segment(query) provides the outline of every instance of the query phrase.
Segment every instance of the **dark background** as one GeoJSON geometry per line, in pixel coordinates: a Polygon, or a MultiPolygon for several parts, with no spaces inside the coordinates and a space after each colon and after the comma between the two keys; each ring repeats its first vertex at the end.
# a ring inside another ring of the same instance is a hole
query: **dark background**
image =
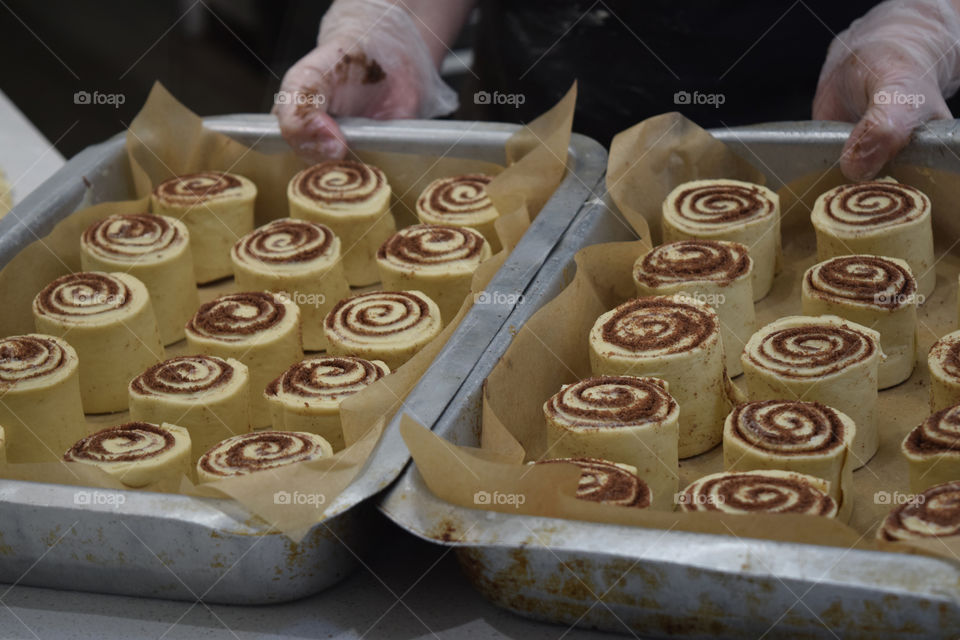
{"type": "MultiPolygon", "coordinates": [[[[802,3],[761,0],[700,1],[644,0],[478,0],[480,18],[465,29],[455,48],[469,49],[478,41],[474,71],[446,77],[461,93],[460,118],[526,122],[556,102],[576,77],[581,85],[574,128],[608,144],[612,134],[653,114],[677,109],[703,126],[730,126],[765,121],[808,119],[819,70],[833,35],[876,3],[869,0],[806,0],[802,3]],[[523,107],[482,107],[473,103],[474,90],[521,92],[527,97],[523,107]],[[723,91],[723,107],[675,105],[675,90],[723,91]]],[[[5,63],[0,87],[66,157],[123,130],[137,112],[157,79],[185,104],[201,115],[268,111],[285,70],[314,46],[320,20],[330,0],[34,0],[1,0],[0,5],[0,57],[5,63]],[[74,104],[75,91],[124,94],[122,106],[74,104]]]]}
{"type": "Polygon", "coordinates": [[[1,88],[67,158],[87,146],[122,131],[139,110],[155,80],[159,80],[184,103],[201,115],[269,111],[284,71],[315,44],[319,22],[330,0],[185,0],[101,0],[78,2],[71,0],[7,0],[0,7],[0,59],[5,61],[1,88]],[[74,105],[74,93],[81,90],[125,94],[125,103],[118,108],[107,105],[74,105]]]}

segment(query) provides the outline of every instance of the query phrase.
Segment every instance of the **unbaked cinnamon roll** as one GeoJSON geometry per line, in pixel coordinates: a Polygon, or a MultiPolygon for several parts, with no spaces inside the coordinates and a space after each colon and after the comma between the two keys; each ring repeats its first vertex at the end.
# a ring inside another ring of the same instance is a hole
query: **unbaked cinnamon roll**
{"type": "Polygon", "coordinates": [[[190,431],[194,460],[211,446],[230,436],[248,432],[250,428],[250,385],[248,368],[237,360],[220,358],[208,355],[193,355],[172,358],[151,367],[131,381],[129,388],[130,415],[133,420],[154,423],[175,423],[190,431]]]}
{"type": "Polygon", "coordinates": [[[620,375],[653,376],[667,381],[672,395],[680,406],[679,458],[686,458],[706,451],[720,443],[724,418],[732,408],[727,393],[728,378],[725,373],[717,314],[710,306],[691,298],[679,296],[655,296],[630,300],[598,318],[589,335],[591,368],[594,375],[620,375]]]}
{"type": "Polygon", "coordinates": [[[273,428],[279,430],[310,432],[321,436],[330,443],[334,451],[342,450],[345,445],[340,418],[340,406],[342,402],[390,373],[388,366],[379,360],[371,361],[349,356],[329,356],[306,359],[293,365],[268,385],[264,393],[271,408],[273,428]]]}
{"type": "Polygon", "coordinates": [[[391,210],[391,189],[383,172],[378,167],[351,160],[331,160],[310,167],[298,173],[289,183],[287,192],[290,209],[290,217],[309,220],[326,225],[340,239],[343,265],[347,281],[352,286],[364,286],[376,283],[379,277],[375,260],[378,247],[394,233],[396,226],[391,210]]]}
{"type": "Polygon", "coordinates": [[[252,428],[261,428],[270,425],[270,409],[262,394],[268,383],[293,363],[303,358],[300,336],[299,307],[281,295],[268,292],[245,292],[221,296],[201,306],[185,328],[190,351],[216,356],[224,359],[235,358],[248,367],[250,379],[250,417],[252,428]]]}
{"type": "MultiPolygon", "coordinates": [[[[540,459],[536,464],[564,463],[576,465],[580,470],[580,477],[576,494],[578,499],[612,505],[637,508],[649,508],[653,502],[655,494],[644,480],[637,475],[637,470],[629,465],[596,458],[585,457],[571,458],[540,459]]],[[[672,493],[668,496],[667,503],[673,497],[672,493]]]]}
{"type": "Polygon", "coordinates": [[[734,514],[756,514],[760,513],[810,515],[834,518],[838,512],[837,504],[827,492],[827,483],[818,477],[783,470],[758,470],[741,472],[722,472],[705,476],[688,486],[678,497],[680,511],[710,511],[734,514]]]}
{"type": "Polygon", "coordinates": [[[816,264],[806,271],[802,283],[802,305],[804,315],[835,315],[879,331],[881,347],[886,357],[880,364],[878,375],[879,388],[883,389],[900,383],[910,377],[916,359],[917,337],[917,308],[919,301],[916,282],[907,263],[899,259],[866,255],[838,257],[816,264]]]}
{"type": "Polygon", "coordinates": [[[335,303],[350,294],[340,257],[341,243],[329,227],[311,221],[286,218],[268,223],[240,239],[232,248],[231,255],[236,283],[241,290],[250,291],[264,290],[282,293],[300,307],[303,345],[306,350],[323,350],[328,347],[323,330],[323,319],[335,303]]]}
{"type": "Polygon", "coordinates": [[[416,206],[418,219],[425,224],[454,226],[474,228],[487,239],[494,253],[498,252],[502,246],[494,226],[499,214],[487,192],[487,186],[494,177],[486,174],[465,174],[433,180],[419,197],[416,206]]]}
{"type": "Polygon", "coordinates": [[[663,244],[637,259],[632,270],[638,296],[665,295],[683,293],[709,304],[717,311],[728,374],[734,377],[742,372],[739,355],[746,342],[756,329],[752,288],[753,262],[746,247],[739,243],[715,240],[688,240],[663,244]]]}
{"type": "Polygon", "coordinates": [[[252,230],[254,225],[254,205],[257,194],[257,186],[244,176],[218,171],[205,171],[170,178],[159,184],[154,190],[151,197],[152,212],[174,218],[183,222],[189,231],[196,281],[201,284],[232,275],[232,268],[229,256],[230,248],[238,238],[252,230]]]}
{"type": "Polygon", "coordinates": [[[55,460],[70,445],[86,433],[79,381],[79,361],[75,350],[63,339],[43,334],[28,334],[0,339],[0,424],[5,432],[7,462],[23,463],[55,460]]]}
{"type": "Polygon", "coordinates": [[[429,297],[418,291],[377,291],[353,296],[338,302],[325,319],[325,330],[330,346],[328,351],[332,355],[352,355],[371,360],[382,360],[392,371],[397,369],[440,333],[442,325],[439,308],[429,297]]]}
{"type": "Polygon", "coordinates": [[[767,325],[750,339],[742,355],[748,395],[751,400],[802,400],[824,404],[849,416],[856,425],[856,435],[851,451],[857,469],[865,464],[877,450],[879,441],[875,412],[877,397],[878,366],[883,356],[877,331],[833,316],[787,316],[767,325]]]}
{"type": "Polygon", "coordinates": [[[668,510],[672,507],[672,498],[678,489],[679,469],[678,461],[679,411],[678,404],[668,392],[667,383],[660,379],[629,376],[598,376],[567,385],[545,402],[543,407],[547,428],[547,455],[552,458],[597,458],[630,465],[646,481],[656,498],[655,507],[668,510]]]}
{"type": "Polygon", "coordinates": [[[144,422],[131,422],[102,430],[81,439],[66,451],[63,457],[65,461],[82,463],[96,466],[127,486],[135,488],[142,487],[161,481],[176,481],[183,475],[189,475],[190,469],[191,441],[187,429],[171,424],[152,424],[144,422]]]}
{"type": "Polygon", "coordinates": [[[955,405],[960,403],[960,331],[956,331],[942,337],[932,345],[927,358],[930,375],[930,397],[931,411],[935,412],[955,405]]]}
{"type": "Polygon", "coordinates": [[[88,413],[103,413],[127,410],[127,385],[133,377],[165,356],[149,294],[144,284],[134,277],[124,273],[80,272],[63,276],[50,283],[33,300],[33,313],[38,333],[64,337],[76,350],[79,360],[79,378],[84,411],[88,413]]]}
{"type": "Polygon", "coordinates": [[[728,179],[690,181],[677,186],[664,200],[662,208],[662,229],[664,242],[693,239],[724,240],[740,243],[748,248],[753,262],[752,285],[754,301],[766,296],[772,285],[780,252],[780,222],[779,199],[776,193],[760,185],[728,179]]]}
{"type": "Polygon", "coordinates": [[[932,486],[913,498],[897,506],[890,512],[877,532],[877,539],[888,541],[901,541],[937,537],[947,537],[960,535],[960,481],[953,481],[932,486]]]}
{"type": "Polygon", "coordinates": [[[210,482],[272,469],[300,462],[331,456],[333,452],[328,442],[319,435],[308,433],[281,431],[261,431],[232,437],[217,444],[202,455],[197,464],[197,472],[200,482],[210,482]]]}
{"type": "Polygon", "coordinates": [[[889,178],[872,181],[841,185],[819,196],[814,206],[811,217],[817,236],[818,260],[823,261],[836,256],[856,254],[885,256],[899,258],[907,262],[918,284],[918,292],[927,298],[933,292],[936,277],[931,217],[931,204],[929,198],[919,190],[889,178]]]}
{"type": "Polygon", "coordinates": [[[198,295],[195,283],[193,259],[190,249],[190,237],[186,226],[176,219],[164,216],[147,214],[112,215],[89,226],[81,236],[81,264],[84,271],[126,272],[143,282],[149,293],[163,344],[167,346],[184,338],[184,325],[198,305],[198,295]]]}
{"type": "Polygon", "coordinates": [[[454,318],[471,290],[473,275],[479,264],[491,256],[490,245],[480,233],[470,228],[439,225],[415,225],[398,231],[380,247],[376,257],[384,290],[407,290],[412,289],[422,291],[437,303],[445,325],[454,318]]]}
{"type": "Polygon", "coordinates": [[[909,464],[910,488],[912,492],[919,493],[932,486],[960,478],[960,404],[937,411],[908,433],[901,445],[901,449],[909,464]]]}
{"type": "Polygon", "coordinates": [[[845,521],[849,519],[853,504],[853,478],[854,460],[849,452],[855,438],[856,426],[847,415],[816,402],[767,400],[741,404],[732,411],[725,423],[723,448],[724,466],[726,471],[744,471],[776,469],[806,474],[822,478],[829,486],[828,492],[838,505],[840,518],[845,521]]]}

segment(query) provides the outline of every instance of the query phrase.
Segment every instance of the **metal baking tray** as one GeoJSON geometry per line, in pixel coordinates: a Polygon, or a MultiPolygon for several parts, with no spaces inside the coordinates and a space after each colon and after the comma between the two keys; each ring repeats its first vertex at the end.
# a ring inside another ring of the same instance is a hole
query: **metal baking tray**
{"type": "MultiPolygon", "coordinates": [[[[271,603],[299,598],[334,584],[354,569],[363,546],[378,536],[371,497],[394,481],[410,457],[398,433],[397,418],[387,429],[357,479],[332,503],[326,517],[298,544],[267,530],[231,501],[144,492],[97,490],[97,504],[77,504],[78,487],[0,479],[0,582],[108,593],[235,604],[271,603]]],[[[569,147],[568,174],[488,287],[490,304],[475,305],[405,402],[404,410],[429,424],[438,418],[515,305],[516,294],[524,290],[588,197],[597,188],[606,166],[606,152],[596,141],[574,134],[569,147]]],[[[25,246],[50,232],[55,224],[77,209],[100,202],[133,198],[132,183],[122,134],[82,151],[0,222],[0,267],[25,246]]],[[[347,138],[354,148],[456,156],[505,163],[504,142],[520,127],[506,124],[429,121],[378,122],[351,118],[341,123],[347,138]]],[[[205,119],[206,126],[267,153],[286,149],[273,116],[264,115],[234,115],[205,119]]]]}
{"type": "MultiPolygon", "coordinates": [[[[930,557],[797,544],[514,515],[463,508],[436,498],[412,464],[379,506],[384,513],[404,529],[427,540],[455,548],[466,576],[485,597],[502,607],[535,619],[649,637],[716,638],[763,637],[818,638],[956,638],[960,630],[960,570],[956,564],[930,557]]],[[[584,207],[456,395],[433,429],[454,444],[477,446],[479,442],[482,385],[518,328],[571,281],[575,270],[574,253],[588,245],[636,238],[601,192],[584,207]]],[[[710,132],[767,174],[768,185],[777,190],[787,181],[833,166],[851,127],[836,123],[799,122],[716,130],[710,132]]],[[[960,130],[953,121],[934,123],[918,133],[899,159],[906,163],[960,172],[960,130]]]]}

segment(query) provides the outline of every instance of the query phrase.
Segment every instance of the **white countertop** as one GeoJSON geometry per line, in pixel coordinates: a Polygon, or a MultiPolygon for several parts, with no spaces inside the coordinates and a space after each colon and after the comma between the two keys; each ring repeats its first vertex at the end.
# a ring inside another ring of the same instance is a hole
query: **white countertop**
{"type": "Polygon", "coordinates": [[[65,162],[64,158],[56,149],[34,126],[4,93],[0,90],[0,165],[13,189],[13,202],[17,203],[59,169],[65,162]]]}

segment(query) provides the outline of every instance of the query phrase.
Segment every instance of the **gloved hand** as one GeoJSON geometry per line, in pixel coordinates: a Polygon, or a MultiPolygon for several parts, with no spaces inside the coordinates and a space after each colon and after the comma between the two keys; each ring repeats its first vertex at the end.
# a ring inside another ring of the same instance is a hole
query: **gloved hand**
{"type": "Polygon", "coordinates": [[[813,107],[813,119],[858,122],[844,147],[840,165],[845,176],[853,181],[871,178],[908,143],[913,129],[929,120],[953,117],[943,99],[955,93],[960,83],[960,11],[950,0],[886,0],[854,22],[831,43],[819,80],[813,107]]]}
{"type": "Polygon", "coordinates": [[[428,118],[453,112],[458,104],[455,92],[442,81],[412,16],[404,8],[386,0],[336,0],[322,19],[317,47],[289,69],[283,78],[274,109],[284,138],[298,154],[312,161],[344,157],[347,147],[343,134],[331,115],[368,117],[380,119],[421,117],[428,118]]]}

